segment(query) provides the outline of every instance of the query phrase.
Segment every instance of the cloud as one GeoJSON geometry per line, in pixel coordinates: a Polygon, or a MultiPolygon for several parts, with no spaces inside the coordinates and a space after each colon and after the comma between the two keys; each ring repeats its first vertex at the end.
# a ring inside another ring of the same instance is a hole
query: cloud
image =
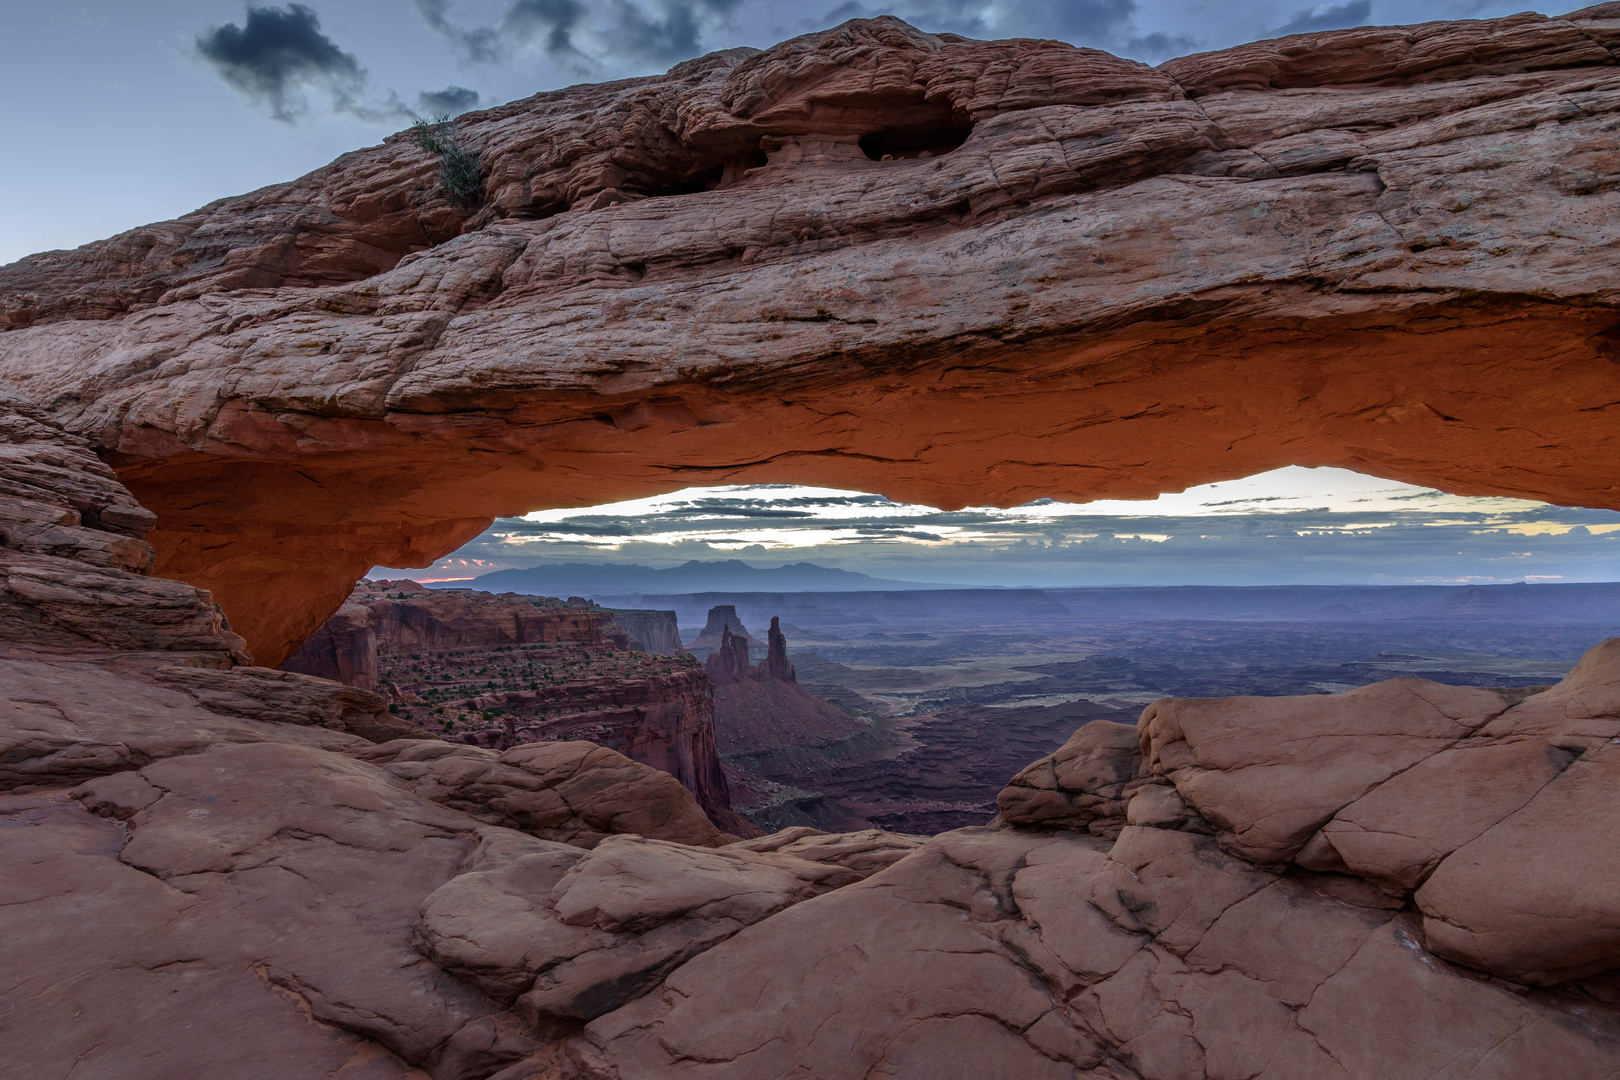
{"type": "Polygon", "coordinates": [[[1320,5],[1315,7],[1296,10],[1289,22],[1271,32],[1274,37],[1353,27],[1366,25],[1370,19],[1372,4],[1371,0],[1349,0],[1345,3],[1336,5],[1320,5]]]}
{"type": "Polygon", "coordinates": [[[429,28],[451,42],[463,59],[479,64],[505,60],[513,49],[538,49],[554,60],[567,60],[577,66],[637,64],[666,66],[705,52],[704,37],[726,21],[742,0],[605,0],[589,5],[582,0],[511,0],[496,26],[468,28],[451,19],[449,0],[414,0],[417,12],[429,28]]]}
{"type": "Polygon", "coordinates": [[[501,19],[501,31],[521,45],[537,45],[553,57],[579,57],[583,55],[575,44],[574,35],[585,19],[586,9],[579,0],[513,0],[501,19]]]}
{"type": "Polygon", "coordinates": [[[366,71],[354,55],[345,52],[320,31],[319,17],[309,7],[294,3],[282,8],[248,6],[244,26],[229,23],[208,29],[196,37],[195,54],[212,66],[225,82],[251,100],[270,105],[272,118],[289,123],[308,109],[304,91],[315,87],[331,93],[335,108],[353,111],[366,82],[366,71]]]}
{"type": "Polygon", "coordinates": [[[429,28],[451,42],[463,59],[475,63],[494,63],[503,58],[504,51],[497,31],[491,27],[465,29],[453,22],[449,15],[449,0],[414,0],[414,6],[418,14],[429,28]]]}
{"type": "Polygon", "coordinates": [[[650,15],[638,5],[627,0],[614,0],[615,20],[607,35],[617,53],[628,58],[643,59],[657,63],[672,64],[699,54],[699,30],[696,4],[679,2],[666,4],[660,18],[657,14],[650,15]]]}
{"type": "Polygon", "coordinates": [[[418,96],[418,109],[426,117],[437,117],[445,115],[455,116],[477,107],[481,96],[475,91],[455,85],[450,85],[439,91],[423,91],[418,96]]]}
{"type": "Polygon", "coordinates": [[[651,4],[633,0],[612,0],[602,11],[611,11],[611,16],[596,27],[604,48],[603,58],[669,65],[697,56],[705,51],[704,36],[726,22],[729,16],[739,5],[740,0],[655,0],[651,4]]]}
{"type": "Polygon", "coordinates": [[[1157,60],[1191,51],[1198,43],[1190,36],[1159,31],[1143,33],[1138,25],[1139,5],[1136,0],[1066,0],[1056,3],[1041,0],[902,0],[898,3],[865,5],[856,0],[849,0],[817,18],[800,22],[800,31],[824,28],[850,19],[886,14],[897,16],[930,33],[953,33],[980,39],[1015,37],[1054,38],[1082,46],[1103,49],[1135,58],[1157,60]]]}
{"type": "MultiPolygon", "coordinates": [[[[536,514],[534,520],[505,518],[450,559],[476,560],[481,569],[583,560],[663,565],[688,559],[801,559],[896,579],[970,584],[1377,583],[1464,578],[1491,582],[1540,577],[1570,580],[1620,579],[1620,513],[1545,506],[1520,500],[1459,498],[1330,470],[1284,470],[1266,477],[1214,485],[1147,503],[1066,504],[1043,500],[1010,510],[979,508],[948,512],[851,492],[763,485],[692,490],[609,506],[536,514]],[[1421,510],[1411,495],[1430,495],[1421,510]]],[[[424,576],[454,576],[448,562],[424,576]]]]}

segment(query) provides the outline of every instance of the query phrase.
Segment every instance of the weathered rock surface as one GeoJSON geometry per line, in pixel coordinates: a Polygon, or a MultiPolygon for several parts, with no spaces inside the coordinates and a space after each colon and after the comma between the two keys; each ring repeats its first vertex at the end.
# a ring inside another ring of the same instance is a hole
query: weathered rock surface
{"type": "Polygon", "coordinates": [[[290,710],[286,721],[267,721],[210,711],[189,694],[92,665],[0,659],[0,791],[26,792],[57,789],[99,776],[133,770],[164,759],[198,753],[210,747],[243,743],[276,742],[342,752],[372,745],[358,736],[321,726],[302,726],[309,722],[290,710]]]}
{"type": "Polygon", "coordinates": [[[1002,821],[1010,825],[1064,827],[1115,838],[1126,821],[1131,796],[1143,786],[1139,737],[1135,726],[1098,719],[1083,726],[1057,751],[1017,773],[997,798],[1002,821]]]}
{"type": "MultiPolygon", "coordinates": [[[[19,603],[0,609],[0,981],[0,1013],[17,1044],[5,1054],[8,1075],[152,1078],[213,1075],[476,1080],[521,1060],[529,1076],[549,1072],[558,1048],[529,1022],[416,951],[416,921],[424,898],[461,873],[470,854],[545,844],[496,820],[594,845],[622,829],[715,845],[727,843],[679,781],[591,744],[556,744],[506,756],[426,739],[373,692],[307,675],[239,665],[240,647],[203,591],[165,581],[172,620],[146,619],[147,608],[129,609],[127,579],[142,581],[149,548],[131,536],[121,566],[102,566],[107,548],[90,525],[72,526],[63,518],[56,533],[7,531],[0,552],[10,583],[19,559],[67,581],[87,567],[107,570],[72,599],[73,623],[90,631],[73,641],[19,603]],[[463,775],[412,773],[407,764],[440,754],[476,759],[463,775]],[[106,635],[126,617],[140,633],[106,635]],[[371,755],[408,779],[360,759],[371,755]]],[[[87,522],[147,523],[127,493],[83,445],[37,417],[9,412],[0,421],[25,452],[0,459],[3,508],[71,508],[87,522]]],[[[808,881],[839,883],[860,875],[836,864],[743,854],[729,860],[770,859],[810,868],[808,881]]]]}
{"type": "Polygon", "coordinates": [[[688,791],[673,776],[586,741],[525,744],[501,753],[481,748],[434,741],[399,740],[356,753],[401,779],[421,796],[466,812],[483,822],[511,827],[544,839],[590,848],[612,833],[629,833],[686,844],[713,847],[735,840],[715,827],[688,791]]]}
{"type": "Polygon", "coordinates": [[[829,833],[803,826],[797,826],[756,838],[743,840],[727,845],[728,849],[779,853],[817,862],[837,864],[867,877],[896,862],[921,846],[923,838],[873,829],[847,833],[829,833]]]}
{"type": "Polygon", "coordinates": [[[316,679],[251,666],[241,638],[231,632],[208,593],[182,583],[147,576],[154,554],[145,540],[154,521],[80,438],[64,432],[35,409],[0,401],[0,664],[6,671],[13,721],[1,739],[8,745],[0,771],[0,789],[143,764],[221,741],[307,741],[278,729],[280,724],[311,725],[383,740],[415,730],[392,719],[378,695],[316,679]],[[203,707],[188,710],[174,689],[203,707]],[[255,725],[230,724],[227,717],[262,722],[255,725]]]}
{"type": "Polygon", "coordinates": [[[1598,837],[1617,828],[1605,725],[1620,681],[1620,642],[1596,647],[1563,685],[1530,697],[1399,679],[1335,697],[1166,700],[1148,708],[1137,729],[1096,720],[1053,756],[1026,769],[1003,796],[1003,826],[940,835],[865,881],[793,907],[739,933],[671,972],[661,989],[590,1023],[567,1050],[580,1075],[598,1080],[686,1077],[1128,1077],[1172,1080],[1426,1077],[1611,1076],[1620,1052],[1613,852],[1598,837]],[[1377,831],[1424,843],[1422,857],[1379,861],[1375,844],[1338,859],[1333,845],[1377,831]]]}
{"type": "Polygon", "coordinates": [[[1258,866],[1350,874],[1375,886],[1402,903],[1415,898],[1428,947],[1440,956],[1517,982],[1550,986],[1620,968],[1620,907],[1613,884],[1620,865],[1603,839],[1614,827],[1611,802],[1620,736],[1620,640],[1595,646],[1562,683],[1532,696],[1399,678],[1339,695],[1297,698],[1166,699],[1145,709],[1138,728],[1140,751],[1128,744],[1122,725],[1087,724],[1061,751],[1021,772],[1001,795],[1004,822],[1016,825],[1066,825],[1114,835],[1121,822],[1212,833],[1222,849],[1258,866]]]}
{"type": "Polygon", "coordinates": [[[1290,464],[1338,466],[1461,492],[1617,507],[1613,280],[1607,255],[1620,193],[1613,114],[1620,105],[1614,9],[1606,5],[1569,15],[1346,30],[1182,58],[1157,69],[1053,42],[980,42],[923,34],[892,19],[858,21],[757,52],[736,49],[685,63],[662,76],[549,93],[461,119],[463,139],[485,168],[489,202],[474,214],[437,191],[436,160],[399,135],[304,177],[78,250],[36,256],[0,270],[0,379],[90,438],[159,521],[157,572],[212,590],[261,663],[277,665],[329,616],[369,565],[422,565],[473,536],[490,516],[741,479],[828,483],[943,506],[1052,497],[1142,496],[1290,464]]]}
{"type": "Polygon", "coordinates": [[[1301,881],[1264,874],[1215,850],[1209,837],[1131,826],[1115,844],[1096,837],[971,829],[942,835],[881,875],[786,910],[691,960],[665,979],[664,990],[596,1020],[568,1050],[581,1075],[592,1078],[957,1076],[1202,1078],[1423,1077],[1449,1066],[1458,1077],[1530,1076],[1554,1060],[1562,1076],[1610,1076],[1620,1016],[1594,1001],[1527,996],[1425,956],[1417,922],[1330,880],[1301,881]]]}
{"type": "Polygon", "coordinates": [[[1217,827],[1224,848],[1259,864],[1285,864],[1340,810],[1384,782],[1448,748],[1509,707],[1511,700],[1489,689],[1448,686],[1422,680],[1397,679],[1362,687],[1340,695],[1272,698],[1168,699],[1147,707],[1139,724],[1145,772],[1172,779],[1181,795],[1217,827]]]}
{"type": "Polygon", "coordinates": [[[249,661],[242,639],[230,631],[209,593],[180,582],[148,576],[156,555],[147,541],[157,518],[139,505],[83,438],[67,434],[41,410],[0,398],[0,655],[99,661],[130,669],[168,663],[224,668],[249,661]]]}
{"type": "Polygon", "coordinates": [[[657,986],[663,975],[684,961],[789,906],[865,876],[840,866],[781,854],[729,849],[713,851],[637,837],[608,837],[590,851],[537,841],[527,848],[513,848],[507,862],[456,877],[426,898],[417,927],[427,956],[515,1010],[543,1033],[561,1034],[620,1007],[657,986]]]}
{"type": "Polygon", "coordinates": [[[262,662],[278,662],[335,608],[363,568],[431,558],[498,513],[744,476],[870,487],[942,504],[1047,495],[1141,494],[1285,463],[1338,464],[1449,488],[1615,506],[1612,225],[1620,7],[1569,16],[1335,32],[1144,67],[1063,45],[928,37],[889,19],[683,64],[667,76],[545,95],[467,121],[493,197],[470,218],[433,192],[432,163],[400,138],[303,179],[83,250],[29,259],[0,273],[0,377],[89,441],[63,440],[40,413],[6,420],[3,779],[0,825],[0,995],[9,1066],[27,1076],[587,1077],[596,1080],[983,1076],[1171,1080],[1613,1079],[1620,1056],[1620,880],[1616,874],[1620,643],[1599,645],[1561,685],[1529,697],[1401,679],[1334,698],[1161,701],[1129,733],[1102,728],[1021,774],[997,828],[957,830],[926,841],[796,835],[729,846],[675,779],[598,748],[546,743],[500,754],[417,739],[375,746],[347,731],[362,700],[251,668],[202,589],[144,576],[143,518],[88,452],[92,443],[158,516],[156,570],[216,589],[262,662]]]}

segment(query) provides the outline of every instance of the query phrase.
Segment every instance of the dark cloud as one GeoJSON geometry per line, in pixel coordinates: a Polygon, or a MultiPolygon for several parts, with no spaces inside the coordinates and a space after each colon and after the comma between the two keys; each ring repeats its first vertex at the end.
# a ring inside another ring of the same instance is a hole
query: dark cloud
{"type": "Polygon", "coordinates": [[[414,0],[415,9],[428,27],[452,43],[462,58],[472,63],[492,63],[502,59],[504,52],[499,35],[493,27],[465,28],[458,25],[449,16],[450,0],[414,0]]]}
{"type": "Polygon", "coordinates": [[[669,0],[650,11],[630,0],[612,0],[612,21],[603,27],[603,35],[611,54],[620,58],[668,65],[699,55],[703,50],[700,41],[703,11],[725,13],[734,3],[705,3],[700,0],[669,0]]]}
{"type": "Polygon", "coordinates": [[[477,107],[481,98],[476,91],[454,85],[450,85],[439,91],[423,91],[418,96],[418,109],[425,116],[434,118],[445,115],[455,116],[477,107]]]}
{"type": "Polygon", "coordinates": [[[1370,20],[1372,0],[1349,0],[1345,3],[1336,5],[1326,5],[1296,10],[1289,22],[1272,31],[1273,36],[1282,36],[1366,25],[1370,20]]]}
{"type": "Polygon", "coordinates": [[[329,91],[336,108],[363,112],[356,102],[366,82],[366,72],[354,55],[343,51],[321,31],[318,16],[309,7],[294,3],[284,8],[248,6],[244,25],[227,24],[210,28],[196,37],[195,54],[210,64],[225,82],[249,98],[269,105],[273,118],[288,123],[307,109],[303,92],[313,87],[329,91]]]}
{"type": "MultiPolygon", "coordinates": [[[[554,523],[504,519],[452,558],[480,560],[482,569],[581,559],[662,564],[685,559],[804,560],[902,580],[1014,585],[1139,584],[1391,583],[1405,581],[1614,580],[1620,575],[1620,512],[1506,504],[1499,509],[1371,510],[1319,509],[1209,515],[1071,515],[1032,519],[982,509],[923,512],[875,496],[738,494],[731,498],[695,497],[665,512],[638,515],[592,512],[554,523]],[[836,530],[843,539],[790,548],[762,545],[754,531],[836,530]],[[670,543],[645,538],[671,532],[679,538],[670,543]],[[812,518],[771,513],[790,508],[793,515],[819,510],[812,518]],[[895,516],[872,516],[887,505],[895,516]]],[[[1244,502],[1271,502],[1263,495],[1244,502]]]]}
{"type": "Polygon", "coordinates": [[[1185,35],[1169,35],[1159,32],[1133,36],[1125,40],[1118,52],[1136,60],[1159,61],[1187,54],[1196,50],[1199,44],[1196,39],[1185,35]]]}
{"type": "Polygon", "coordinates": [[[1040,3],[1028,5],[1031,15],[1045,23],[1054,35],[1072,43],[1088,45],[1113,41],[1133,29],[1137,6],[1135,0],[1070,0],[1054,4],[1040,3]]]}
{"type": "Polygon", "coordinates": [[[579,0],[513,0],[502,17],[501,31],[519,44],[540,46],[553,57],[582,55],[573,37],[585,19],[586,9],[579,0]]]}

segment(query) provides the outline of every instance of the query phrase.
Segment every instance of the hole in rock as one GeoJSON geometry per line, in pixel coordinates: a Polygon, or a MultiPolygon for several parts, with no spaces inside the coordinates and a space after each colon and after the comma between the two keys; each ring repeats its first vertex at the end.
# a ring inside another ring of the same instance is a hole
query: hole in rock
{"type": "Polygon", "coordinates": [[[860,148],[869,159],[877,161],[938,157],[947,154],[961,146],[972,132],[972,125],[965,116],[949,114],[936,122],[892,128],[862,136],[859,141],[860,148]]]}

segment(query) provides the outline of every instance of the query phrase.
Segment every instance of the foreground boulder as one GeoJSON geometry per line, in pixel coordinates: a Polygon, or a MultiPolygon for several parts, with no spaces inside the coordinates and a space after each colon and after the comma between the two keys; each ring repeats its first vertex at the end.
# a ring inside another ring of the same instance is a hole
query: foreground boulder
{"type": "Polygon", "coordinates": [[[1620,826],[1608,757],[1620,724],[1620,639],[1594,648],[1561,685],[1534,696],[1400,679],[1333,696],[1158,701],[1136,727],[1092,723],[1055,754],[1023,771],[1001,798],[1003,826],[943,833],[878,874],[753,925],[671,972],[662,988],[592,1022],[566,1048],[577,1075],[598,1080],[804,1076],[819,1080],[947,1076],[1412,1080],[1423,1076],[1609,1078],[1620,1055],[1620,911],[1612,837],[1620,826]]]}
{"type": "Polygon", "coordinates": [[[383,767],[424,797],[464,811],[483,821],[520,829],[538,837],[589,848],[613,833],[629,833],[687,844],[715,847],[737,839],[720,831],[681,784],[671,775],[636,762],[610,749],[581,741],[521,745],[502,753],[476,747],[429,741],[401,740],[358,752],[358,756],[383,767]]]}
{"type": "Polygon", "coordinates": [[[654,988],[671,969],[743,929],[803,900],[865,876],[838,865],[745,850],[710,851],[638,837],[616,836],[603,841],[590,851],[539,841],[503,852],[504,859],[453,879],[424,901],[418,926],[425,955],[514,1009],[538,1031],[554,1035],[569,1032],[654,988]]]}

